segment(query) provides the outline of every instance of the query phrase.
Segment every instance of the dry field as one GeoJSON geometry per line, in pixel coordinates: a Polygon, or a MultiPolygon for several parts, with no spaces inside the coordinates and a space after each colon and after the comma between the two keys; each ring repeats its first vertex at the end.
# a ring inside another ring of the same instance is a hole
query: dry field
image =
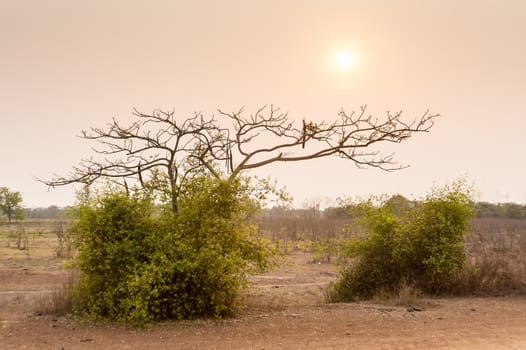
{"type": "MultiPolygon", "coordinates": [[[[65,242],[59,250],[57,225],[51,222],[31,224],[23,228],[14,226],[0,226],[0,349],[304,349],[526,349],[526,297],[522,294],[508,294],[499,296],[458,298],[423,298],[405,297],[351,304],[326,304],[324,296],[325,287],[338,276],[338,267],[329,263],[313,263],[313,252],[297,247],[289,249],[290,264],[268,274],[252,277],[253,285],[243,296],[245,306],[236,318],[217,322],[206,320],[161,323],[146,330],[135,330],[112,324],[97,325],[81,323],[66,317],[57,317],[39,312],[68,279],[68,271],[62,267],[67,251],[65,242]]],[[[473,233],[469,242],[469,252],[473,259],[501,262],[500,269],[513,268],[514,273],[524,277],[524,261],[526,257],[526,222],[481,220],[473,223],[473,233]]]]}

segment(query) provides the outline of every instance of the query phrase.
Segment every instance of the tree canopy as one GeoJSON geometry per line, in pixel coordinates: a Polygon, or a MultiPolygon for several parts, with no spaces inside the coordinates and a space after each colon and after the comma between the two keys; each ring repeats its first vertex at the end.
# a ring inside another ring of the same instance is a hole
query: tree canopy
{"type": "Polygon", "coordinates": [[[22,205],[22,197],[20,193],[16,191],[12,191],[7,187],[0,187],[0,211],[4,213],[7,217],[10,223],[14,219],[22,219],[24,215],[24,211],[22,205]]]}

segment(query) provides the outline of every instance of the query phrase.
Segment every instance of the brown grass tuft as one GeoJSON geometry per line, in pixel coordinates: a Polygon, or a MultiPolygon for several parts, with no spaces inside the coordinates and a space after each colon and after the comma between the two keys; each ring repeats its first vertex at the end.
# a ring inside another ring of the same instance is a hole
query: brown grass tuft
{"type": "Polygon", "coordinates": [[[372,301],[376,303],[389,305],[394,306],[413,306],[417,304],[424,294],[411,283],[404,279],[400,283],[399,287],[395,291],[391,291],[382,289],[373,296],[372,301]]]}
{"type": "Polygon", "coordinates": [[[482,219],[473,219],[471,226],[471,234],[466,243],[468,260],[465,270],[460,274],[456,292],[462,294],[499,295],[509,293],[526,292],[526,220],[495,218],[486,218],[482,219]]]}
{"type": "Polygon", "coordinates": [[[77,271],[71,270],[68,276],[68,280],[61,285],[57,287],[49,294],[41,296],[36,305],[35,312],[40,314],[61,316],[69,314],[73,311],[74,305],[74,301],[73,288],[77,279],[77,271]]]}

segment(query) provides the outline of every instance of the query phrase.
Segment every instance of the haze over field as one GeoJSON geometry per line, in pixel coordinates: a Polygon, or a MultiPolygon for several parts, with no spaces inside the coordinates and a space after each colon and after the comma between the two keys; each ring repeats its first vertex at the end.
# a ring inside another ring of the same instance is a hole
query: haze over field
{"type": "Polygon", "coordinates": [[[132,108],[148,113],[157,108],[173,110],[183,119],[199,110],[208,116],[219,108],[230,112],[246,106],[247,114],[264,105],[280,106],[295,120],[334,120],[341,107],[350,112],[367,103],[369,112],[381,116],[390,111],[403,110],[408,119],[421,116],[426,110],[443,115],[429,134],[417,135],[408,141],[383,150],[396,152],[397,159],[411,168],[389,173],[374,169],[358,170],[351,162],[336,158],[264,167],[251,174],[272,176],[292,194],[298,207],[308,199],[398,192],[407,196],[424,194],[434,183],[441,184],[465,175],[476,186],[477,200],[526,202],[525,117],[526,85],[526,2],[519,0],[497,1],[488,0],[438,1],[398,0],[356,1],[270,0],[263,2],[235,0],[217,1],[17,1],[0,0],[0,152],[1,158],[0,185],[22,193],[25,206],[69,205],[74,202],[73,187],[49,190],[33,178],[50,178],[54,173],[65,174],[83,157],[91,156],[91,144],[77,137],[82,129],[105,125],[113,116],[125,124],[133,120],[132,108]]]}

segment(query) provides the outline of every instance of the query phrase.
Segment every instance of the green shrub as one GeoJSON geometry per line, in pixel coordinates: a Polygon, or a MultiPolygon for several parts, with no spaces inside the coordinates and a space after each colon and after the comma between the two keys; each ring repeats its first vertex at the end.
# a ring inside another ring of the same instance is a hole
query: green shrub
{"type": "Polygon", "coordinates": [[[421,201],[415,202],[410,205],[405,204],[403,210],[393,205],[393,201],[384,201],[379,205],[374,205],[372,200],[360,204],[361,218],[367,235],[350,240],[346,252],[354,262],[342,270],[340,279],[332,286],[331,299],[335,301],[366,299],[380,292],[397,293],[401,283],[410,283],[420,290],[429,293],[440,293],[450,291],[465,263],[464,241],[467,230],[467,226],[472,214],[470,194],[461,182],[434,191],[421,201]]]}
{"type": "Polygon", "coordinates": [[[138,325],[158,320],[190,318],[208,316],[219,318],[229,314],[234,310],[238,293],[246,285],[248,274],[253,270],[270,268],[274,252],[267,243],[258,237],[256,228],[250,219],[258,208],[258,202],[253,199],[250,185],[246,181],[238,180],[228,182],[211,179],[207,177],[198,177],[190,182],[180,194],[178,214],[153,203],[151,199],[137,194],[129,196],[123,192],[110,190],[80,205],[74,212],[76,219],[72,229],[79,252],[77,262],[81,275],[75,290],[76,313],[97,319],[110,319],[138,325]]]}
{"type": "Polygon", "coordinates": [[[415,281],[417,286],[424,291],[430,293],[446,292],[451,288],[456,276],[461,272],[465,263],[465,254],[464,243],[468,230],[468,225],[472,215],[472,207],[469,193],[458,185],[437,190],[426,198],[421,205],[415,208],[401,235],[404,239],[398,250],[398,261],[404,272],[409,279],[415,281]]]}

